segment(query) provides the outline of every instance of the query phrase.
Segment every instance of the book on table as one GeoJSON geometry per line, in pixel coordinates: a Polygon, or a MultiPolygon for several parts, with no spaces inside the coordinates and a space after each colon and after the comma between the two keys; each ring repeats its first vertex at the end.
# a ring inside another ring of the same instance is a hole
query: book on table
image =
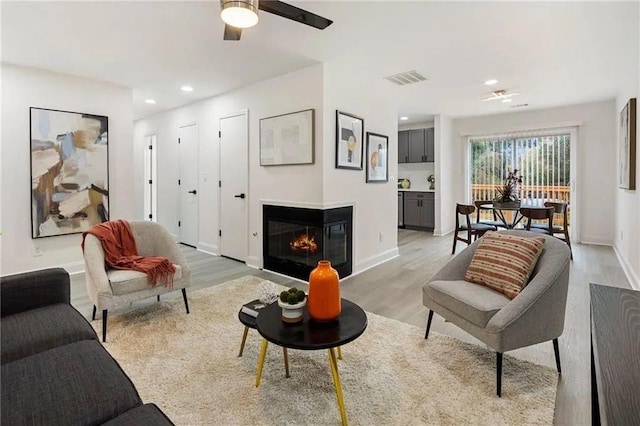
{"type": "Polygon", "coordinates": [[[259,313],[259,310],[265,307],[266,305],[262,303],[258,300],[255,300],[250,302],[243,305],[241,309],[241,312],[253,317],[257,317],[259,313]]]}

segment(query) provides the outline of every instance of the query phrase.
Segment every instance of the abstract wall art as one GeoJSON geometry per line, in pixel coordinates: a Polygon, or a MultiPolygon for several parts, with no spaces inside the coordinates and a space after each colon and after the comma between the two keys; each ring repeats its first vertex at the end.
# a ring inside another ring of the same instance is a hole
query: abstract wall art
{"type": "Polygon", "coordinates": [[[357,116],[336,110],[336,168],[347,169],[362,170],[364,141],[364,120],[357,116]]]}
{"type": "Polygon", "coordinates": [[[314,161],[315,109],[310,109],[276,116],[260,119],[260,166],[311,164],[315,163],[314,161]]]}
{"type": "Polygon", "coordinates": [[[632,190],[636,190],[636,128],[637,124],[636,119],[636,98],[631,98],[620,113],[619,136],[619,188],[623,189],[632,190]]]}
{"type": "Polygon", "coordinates": [[[31,107],[30,112],[31,192],[32,204],[31,208],[32,238],[38,238],[85,232],[90,226],[109,220],[108,149],[108,117],[96,115],[31,107]]]}
{"type": "Polygon", "coordinates": [[[366,154],[367,161],[366,164],[366,183],[383,183],[388,182],[388,137],[384,135],[368,132],[367,131],[366,136],[367,143],[366,154]]]}

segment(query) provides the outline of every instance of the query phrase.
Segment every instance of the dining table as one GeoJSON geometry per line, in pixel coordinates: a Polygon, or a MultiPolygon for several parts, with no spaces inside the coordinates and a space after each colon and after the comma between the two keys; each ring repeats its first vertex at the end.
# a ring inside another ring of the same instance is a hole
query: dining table
{"type": "Polygon", "coordinates": [[[493,210],[497,218],[504,224],[507,229],[513,229],[520,223],[524,216],[520,212],[520,208],[544,208],[544,202],[548,200],[540,198],[531,198],[527,199],[523,199],[519,201],[503,202],[494,202],[480,205],[480,210],[493,210]],[[512,216],[511,220],[508,220],[507,216],[512,216]]]}

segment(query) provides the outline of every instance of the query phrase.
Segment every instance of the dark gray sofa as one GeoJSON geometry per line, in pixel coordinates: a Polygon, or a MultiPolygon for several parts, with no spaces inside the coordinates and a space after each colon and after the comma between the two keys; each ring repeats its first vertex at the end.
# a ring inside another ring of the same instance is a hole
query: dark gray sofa
{"type": "Polygon", "coordinates": [[[132,382],[101,344],[94,330],[84,317],[70,305],[70,282],[68,273],[64,269],[56,268],[4,277],[1,280],[1,425],[169,425],[173,424],[155,404],[143,404],[132,382]]]}

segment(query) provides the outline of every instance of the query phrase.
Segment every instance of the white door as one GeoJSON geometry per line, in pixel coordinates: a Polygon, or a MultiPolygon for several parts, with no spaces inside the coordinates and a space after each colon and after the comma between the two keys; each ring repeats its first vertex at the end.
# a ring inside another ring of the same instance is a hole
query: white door
{"type": "Polygon", "coordinates": [[[248,254],[248,152],[248,121],[247,112],[220,119],[220,251],[221,255],[245,262],[248,254]]]}
{"type": "Polygon", "coordinates": [[[178,183],[179,193],[179,242],[196,247],[198,239],[198,126],[195,124],[187,126],[180,127],[178,131],[179,155],[179,179],[178,183]]]}
{"type": "Polygon", "coordinates": [[[156,160],[156,135],[147,135],[145,138],[145,150],[144,161],[145,165],[144,186],[144,220],[157,221],[157,204],[156,187],[157,183],[156,160]]]}

